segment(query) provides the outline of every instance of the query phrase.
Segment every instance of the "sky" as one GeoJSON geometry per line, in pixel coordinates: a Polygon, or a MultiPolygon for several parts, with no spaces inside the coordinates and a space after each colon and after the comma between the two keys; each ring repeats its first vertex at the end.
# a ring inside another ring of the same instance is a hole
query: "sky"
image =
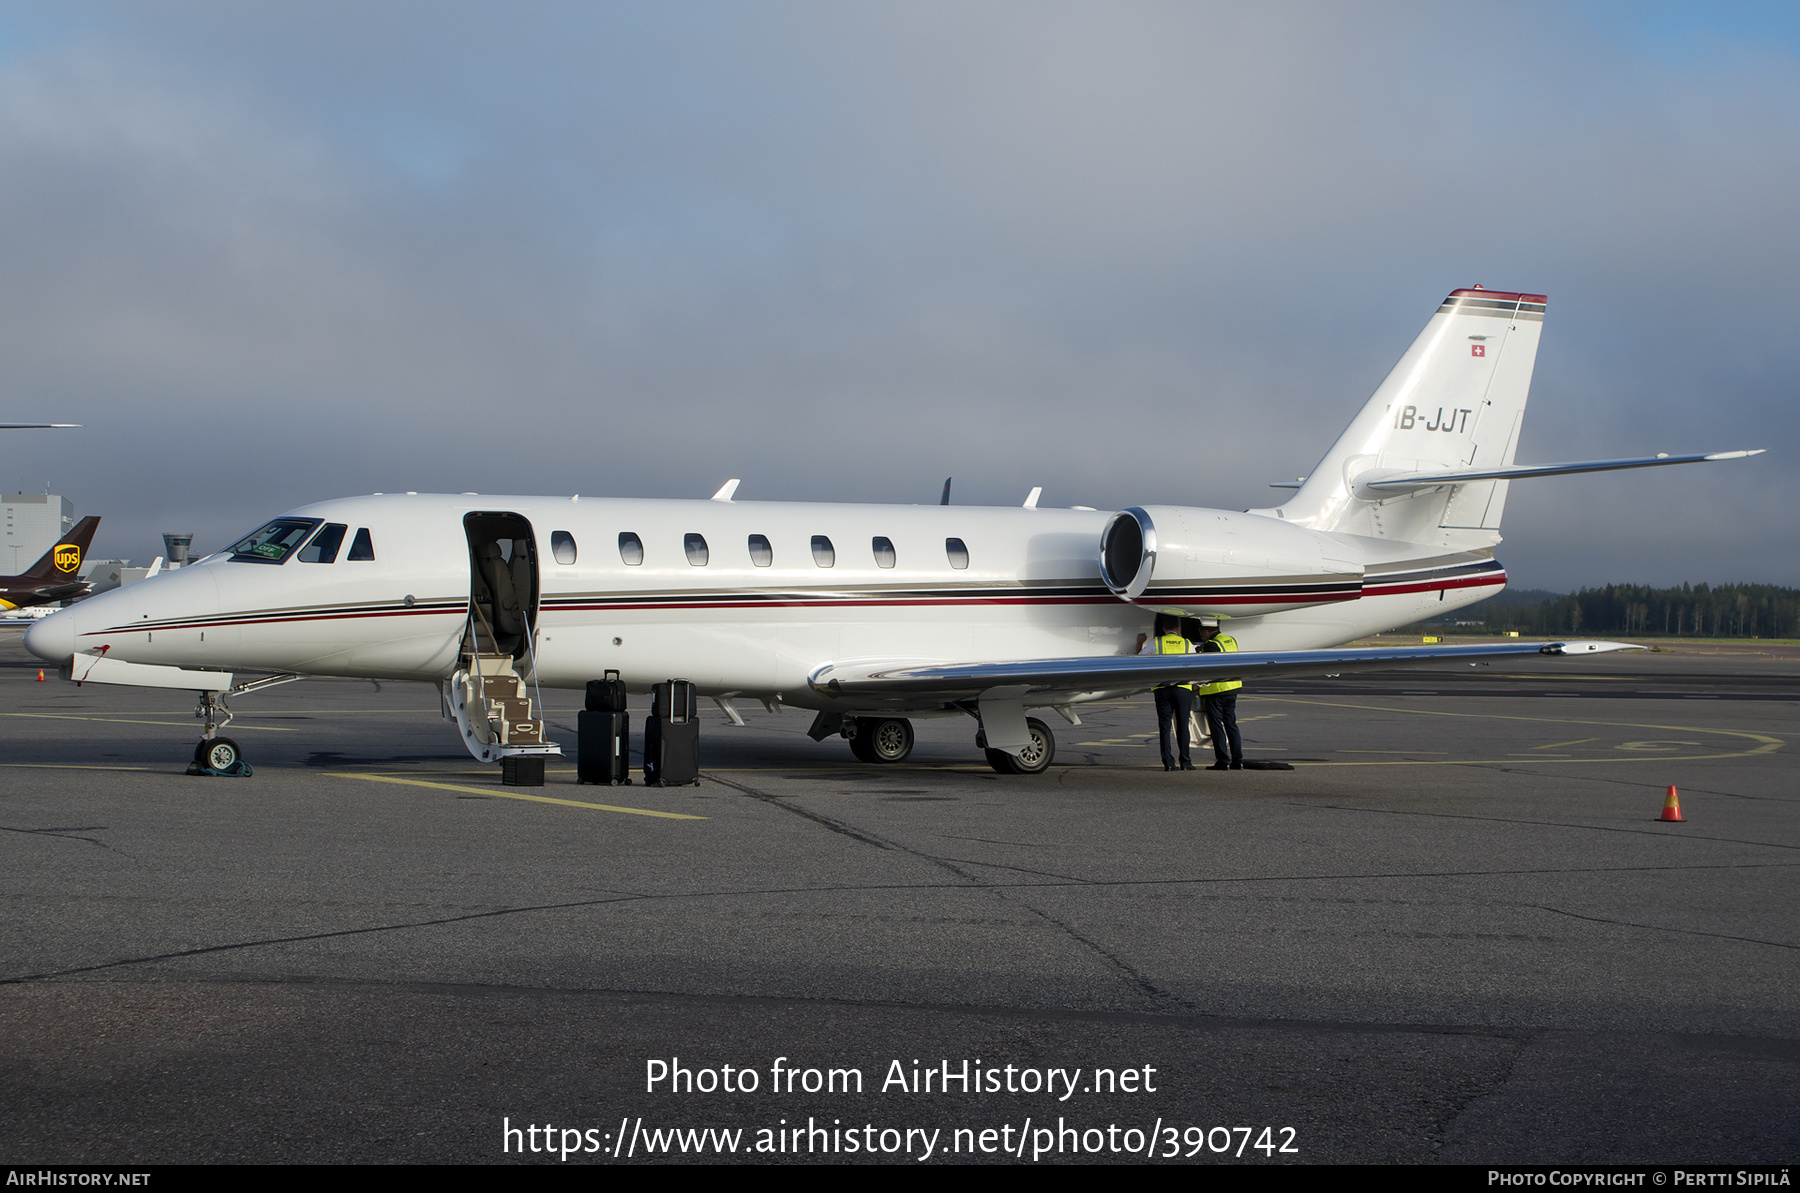
{"type": "Polygon", "coordinates": [[[197,550],[217,549],[282,510],[325,497],[400,490],[700,498],[740,476],[739,499],[933,503],[948,475],[958,503],[1018,504],[1038,484],[1047,505],[1265,507],[1322,455],[1451,289],[1475,284],[1550,295],[1520,462],[1764,447],[1752,461],[1514,483],[1499,553],[1517,587],[1740,581],[1800,584],[1800,350],[1800,7],[1770,4],[1546,4],[864,3],[30,3],[0,9],[0,421],[79,421],[80,431],[10,432],[0,441],[0,487],[62,493],[104,519],[94,553],[148,562],[165,531],[194,531],[197,550]]]}

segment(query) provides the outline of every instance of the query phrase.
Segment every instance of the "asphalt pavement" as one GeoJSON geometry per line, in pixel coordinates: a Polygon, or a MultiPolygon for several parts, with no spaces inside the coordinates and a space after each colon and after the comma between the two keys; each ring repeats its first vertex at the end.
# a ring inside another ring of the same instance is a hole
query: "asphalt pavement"
{"type": "MultiPolygon", "coordinates": [[[[804,735],[811,715],[746,710],[742,729],[707,710],[699,787],[578,786],[570,760],[541,788],[510,788],[462,751],[431,687],[313,680],[239,697],[230,733],[256,769],[248,779],[185,776],[198,730],[185,695],[39,681],[14,632],[0,632],[0,1089],[0,1154],[15,1162],[639,1162],[663,1160],[1126,1162],[1781,1163],[1800,1155],[1800,788],[1791,742],[1800,728],[1800,661],[1780,651],[1614,656],[1272,683],[1240,699],[1247,754],[1293,770],[1164,773],[1149,698],[1083,707],[1079,727],[1053,717],[1058,763],[1042,777],[998,776],[981,761],[966,717],[922,721],[908,762],[874,767],[804,735]],[[1672,784],[1686,821],[1657,820],[1672,784]]],[[[547,692],[551,735],[573,747],[576,692],[547,692]]]]}

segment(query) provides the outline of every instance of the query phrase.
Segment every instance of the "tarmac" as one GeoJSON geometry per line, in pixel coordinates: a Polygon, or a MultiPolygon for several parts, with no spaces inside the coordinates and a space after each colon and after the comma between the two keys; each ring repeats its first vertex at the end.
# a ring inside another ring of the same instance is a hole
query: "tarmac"
{"type": "MultiPolygon", "coordinates": [[[[570,757],[541,788],[510,788],[461,750],[430,686],[310,680],[237,698],[229,731],[256,770],[248,779],[185,776],[198,729],[185,694],[43,682],[15,632],[0,632],[0,1091],[0,1158],[23,1164],[269,1163],[1040,1162],[1779,1164],[1800,1158],[1800,678],[1800,649],[1749,645],[1287,681],[1246,690],[1238,705],[1249,757],[1290,762],[1292,771],[1164,772],[1149,698],[1081,707],[1079,727],[1053,717],[1058,761],[1045,776],[999,776],[980,760],[969,719],[922,720],[907,763],[864,766],[838,741],[808,740],[809,713],[748,710],[742,729],[707,708],[697,787],[579,786],[570,757]],[[1658,820],[1673,784],[1686,821],[1658,820]]],[[[550,733],[573,751],[577,692],[546,692],[550,733]]]]}

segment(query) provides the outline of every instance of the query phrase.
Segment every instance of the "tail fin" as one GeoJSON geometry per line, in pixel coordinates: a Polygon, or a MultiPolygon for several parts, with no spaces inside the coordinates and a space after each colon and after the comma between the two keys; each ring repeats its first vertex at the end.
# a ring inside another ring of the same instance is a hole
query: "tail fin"
{"type": "Polygon", "coordinates": [[[76,580],[100,521],[99,516],[89,516],[80,520],[76,526],[30,568],[20,575],[22,579],[41,580],[61,579],[71,581],[76,580]]]}
{"type": "Polygon", "coordinates": [[[1499,467],[1513,463],[1537,351],[1546,296],[1478,289],[1453,290],[1359,414],[1278,514],[1283,518],[1316,529],[1471,549],[1496,544],[1508,481],[1480,480],[1396,496],[1362,487],[1379,476],[1438,470],[1499,467]]]}

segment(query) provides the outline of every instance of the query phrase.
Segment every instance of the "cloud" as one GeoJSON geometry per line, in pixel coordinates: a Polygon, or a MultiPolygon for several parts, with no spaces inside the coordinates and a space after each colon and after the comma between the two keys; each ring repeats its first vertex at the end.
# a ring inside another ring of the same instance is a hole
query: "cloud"
{"type": "Polygon", "coordinates": [[[1453,285],[1543,290],[1552,296],[1522,459],[1753,446],[1778,449],[1745,465],[1513,487],[1503,555],[1525,585],[1747,578],[1800,582],[1800,535],[1777,499],[1792,496],[1796,366],[1789,356],[1800,78],[1791,40],[1588,7],[1527,6],[1507,16],[1438,6],[990,5],[565,6],[101,7],[0,57],[0,341],[10,416],[69,416],[90,425],[60,440],[8,440],[20,484],[52,483],[106,518],[103,550],[147,556],[159,530],[190,527],[213,546],[277,510],[328,494],[411,488],[702,496],[737,474],[745,497],[926,501],[955,473],[958,499],[1012,503],[1043,483],[1046,503],[1263,505],[1275,481],[1307,471],[1453,285]]]}

